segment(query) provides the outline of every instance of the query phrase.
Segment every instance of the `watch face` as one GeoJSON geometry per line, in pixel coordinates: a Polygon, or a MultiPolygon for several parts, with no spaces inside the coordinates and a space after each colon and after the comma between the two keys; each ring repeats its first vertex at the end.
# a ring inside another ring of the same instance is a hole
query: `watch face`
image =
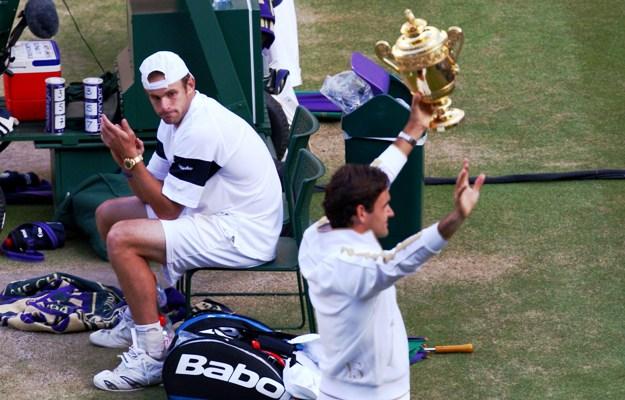
{"type": "Polygon", "coordinates": [[[135,161],[132,159],[125,159],[124,161],[124,165],[126,169],[132,169],[134,166],[135,165],[135,161]]]}

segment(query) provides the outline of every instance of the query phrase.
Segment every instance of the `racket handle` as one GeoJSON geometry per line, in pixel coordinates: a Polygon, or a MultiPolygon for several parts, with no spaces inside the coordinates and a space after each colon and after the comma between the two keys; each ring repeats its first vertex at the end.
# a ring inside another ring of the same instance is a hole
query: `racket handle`
{"type": "Polygon", "coordinates": [[[435,346],[434,348],[434,352],[437,353],[472,353],[473,351],[473,345],[470,343],[466,344],[460,345],[451,345],[435,346]]]}

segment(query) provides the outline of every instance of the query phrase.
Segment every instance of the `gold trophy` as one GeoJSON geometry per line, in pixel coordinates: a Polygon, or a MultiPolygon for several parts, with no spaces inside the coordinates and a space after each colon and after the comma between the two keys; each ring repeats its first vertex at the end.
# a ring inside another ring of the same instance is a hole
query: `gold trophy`
{"type": "Polygon", "coordinates": [[[454,89],[456,76],[459,71],[457,59],[464,41],[464,34],[459,27],[450,27],[447,32],[438,29],[427,25],[427,21],[415,17],[411,10],[406,9],[404,13],[408,21],[401,26],[401,35],[392,47],[385,41],[376,42],[375,50],[378,57],[386,64],[401,75],[405,83],[413,94],[419,91],[423,96],[423,101],[433,106],[433,116],[431,128],[441,131],[456,125],[464,118],[465,111],[451,107],[451,100],[449,96],[454,89]]]}

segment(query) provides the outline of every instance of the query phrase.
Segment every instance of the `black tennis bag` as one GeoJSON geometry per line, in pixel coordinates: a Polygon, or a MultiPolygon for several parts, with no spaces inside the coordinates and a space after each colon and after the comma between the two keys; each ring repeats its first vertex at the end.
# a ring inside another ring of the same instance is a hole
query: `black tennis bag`
{"type": "Polygon", "coordinates": [[[163,366],[163,381],[168,398],[172,400],[186,399],[231,400],[239,399],[252,400],[265,400],[272,399],[287,400],[292,398],[286,391],[282,379],[284,360],[295,350],[295,346],[285,342],[293,336],[273,331],[265,325],[248,317],[234,314],[212,313],[204,313],[185,321],[178,329],[163,366]]]}

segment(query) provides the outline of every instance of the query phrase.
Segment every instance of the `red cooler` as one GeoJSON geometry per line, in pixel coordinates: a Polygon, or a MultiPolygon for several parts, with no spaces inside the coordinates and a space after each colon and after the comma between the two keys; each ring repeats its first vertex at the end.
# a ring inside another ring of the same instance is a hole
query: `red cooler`
{"type": "Polygon", "coordinates": [[[56,42],[52,40],[39,40],[35,41],[18,41],[11,50],[11,57],[15,59],[10,63],[8,68],[13,74],[6,73],[3,75],[6,106],[12,116],[21,121],[44,120],[46,103],[45,79],[49,77],[61,77],[61,68],[60,53],[56,42]]]}

